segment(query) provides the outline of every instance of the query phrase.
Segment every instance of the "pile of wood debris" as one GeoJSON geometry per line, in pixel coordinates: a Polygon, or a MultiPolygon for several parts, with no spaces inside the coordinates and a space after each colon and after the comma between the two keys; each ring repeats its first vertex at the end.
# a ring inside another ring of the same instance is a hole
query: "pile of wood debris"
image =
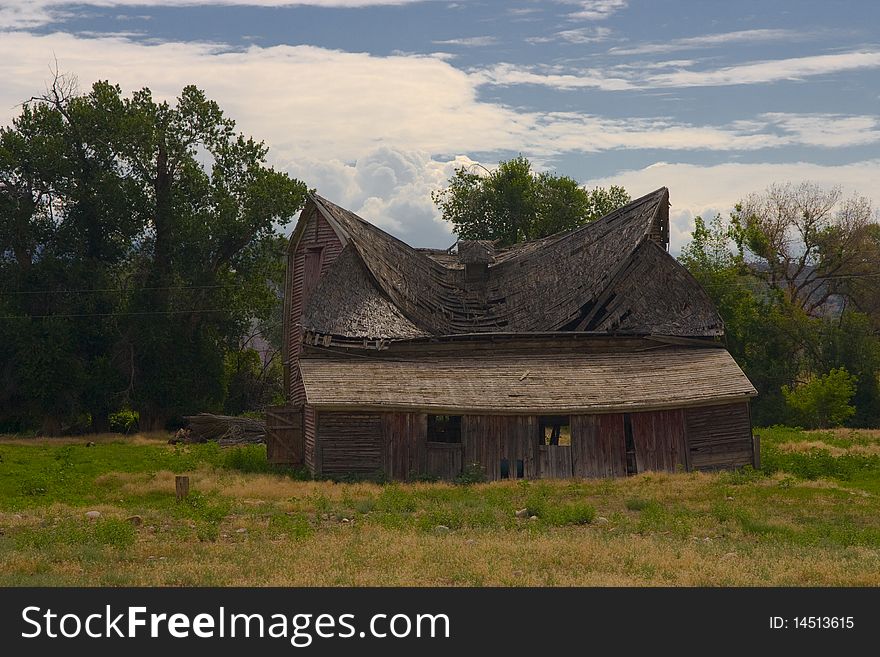
{"type": "Polygon", "coordinates": [[[194,416],[186,416],[187,428],[180,429],[175,436],[169,443],[203,443],[216,440],[221,447],[266,443],[266,426],[264,421],[248,418],[217,415],[206,413],[201,413],[194,416]]]}

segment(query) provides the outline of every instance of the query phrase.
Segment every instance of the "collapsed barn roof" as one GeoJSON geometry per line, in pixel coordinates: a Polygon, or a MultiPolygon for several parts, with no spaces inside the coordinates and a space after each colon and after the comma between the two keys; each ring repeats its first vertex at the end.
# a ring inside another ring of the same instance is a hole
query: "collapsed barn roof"
{"type": "Polygon", "coordinates": [[[411,247],[349,211],[315,195],[309,200],[337,234],[345,248],[322,277],[302,314],[303,329],[314,333],[349,338],[378,338],[394,340],[479,333],[598,332],[628,334],[711,337],[723,334],[723,323],[706,293],[686,270],[668,253],[668,190],[662,187],[583,227],[498,251],[487,241],[459,243],[458,254],[411,247]]]}

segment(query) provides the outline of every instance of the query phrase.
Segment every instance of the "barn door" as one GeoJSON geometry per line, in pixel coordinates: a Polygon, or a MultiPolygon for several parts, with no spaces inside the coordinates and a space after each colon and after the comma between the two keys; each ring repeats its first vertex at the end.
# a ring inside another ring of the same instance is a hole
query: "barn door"
{"type": "Polygon", "coordinates": [[[267,458],[270,463],[292,465],[299,465],[303,463],[304,440],[302,406],[279,406],[277,407],[269,407],[266,412],[266,432],[267,458]]]}

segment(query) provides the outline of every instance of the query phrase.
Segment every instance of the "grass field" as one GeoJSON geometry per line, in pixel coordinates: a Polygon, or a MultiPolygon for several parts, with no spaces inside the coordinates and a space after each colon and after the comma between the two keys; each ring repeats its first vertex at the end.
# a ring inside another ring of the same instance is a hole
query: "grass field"
{"type": "Polygon", "coordinates": [[[267,467],[262,447],[222,450],[213,445],[168,446],[165,436],[100,436],[90,448],[84,439],[0,439],[0,585],[798,585],[880,585],[880,431],[805,432],[779,427],[762,430],[762,472],[647,474],[619,480],[511,482],[475,485],[340,483],[303,480],[267,467]],[[193,492],[184,503],[174,500],[174,474],[190,474],[193,492]],[[514,511],[524,508],[536,519],[517,519],[514,511]],[[87,519],[87,511],[100,511],[99,519],[87,519]]]}

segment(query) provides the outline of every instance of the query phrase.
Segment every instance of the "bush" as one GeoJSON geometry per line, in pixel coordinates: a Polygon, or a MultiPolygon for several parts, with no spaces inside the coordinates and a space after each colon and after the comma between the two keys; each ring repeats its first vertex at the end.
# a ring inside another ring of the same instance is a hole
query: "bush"
{"type": "Polygon", "coordinates": [[[125,408],[117,412],[110,414],[108,418],[111,431],[127,434],[137,430],[139,425],[139,412],[125,408]]]}
{"type": "Polygon", "coordinates": [[[816,377],[807,383],[791,389],[787,386],[782,386],[782,393],[788,406],[799,424],[809,428],[826,428],[840,426],[846,420],[855,414],[856,408],[849,403],[856,391],[856,378],[848,373],[846,369],[842,367],[828,371],[827,375],[816,377]]]}
{"type": "Polygon", "coordinates": [[[457,475],[455,479],[456,484],[466,485],[487,482],[487,477],[481,465],[477,463],[474,463],[464,466],[462,472],[457,475]]]}

